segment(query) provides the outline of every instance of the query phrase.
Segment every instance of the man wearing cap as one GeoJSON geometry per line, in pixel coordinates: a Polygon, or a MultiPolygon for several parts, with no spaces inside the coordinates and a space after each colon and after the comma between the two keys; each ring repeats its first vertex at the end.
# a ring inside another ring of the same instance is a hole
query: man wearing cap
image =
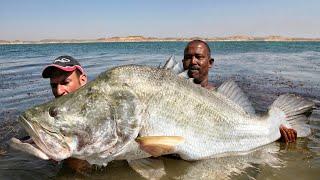
{"type": "MultiPolygon", "coordinates": [[[[79,62],[71,56],[60,56],[53,61],[53,63],[45,67],[42,73],[42,78],[50,78],[50,83],[53,95],[57,98],[70,93],[74,92],[81,87],[87,83],[87,76],[79,62]]],[[[72,158],[68,158],[63,162],[72,169],[80,173],[85,172],[92,166],[87,162],[88,161],[72,158]]],[[[25,142],[33,143],[32,139],[28,136],[21,139],[25,142]]]]}
{"type": "MultiPolygon", "coordinates": [[[[53,95],[57,98],[70,93],[74,92],[87,83],[87,76],[79,62],[71,56],[60,56],[53,61],[53,63],[45,67],[42,73],[42,78],[50,78],[50,83],[53,95]]],[[[87,161],[73,158],[68,158],[63,162],[72,169],[78,172],[84,172],[90,169],[90,165],[87,161]]]]}
{"type": "Polygon", "coordinates": [[[84,71],[80,64],[77,60],[70,56],[61,56],[57,58],[56,58],[53,63],[45,67],[42,73],[42,77],[45,78],[50,78],[50,83],[52,90],[53,95],[57,98],[59,97],[75,91],[79,88],[87,83],[87,76],[84,71]]]}

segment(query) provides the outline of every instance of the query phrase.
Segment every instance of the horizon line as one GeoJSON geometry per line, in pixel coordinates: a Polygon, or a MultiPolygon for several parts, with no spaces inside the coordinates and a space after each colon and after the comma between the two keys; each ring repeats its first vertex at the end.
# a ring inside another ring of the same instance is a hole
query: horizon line
{"type": "Polygon", "coordinates": [[[116,36],[92,38],[46,38],[38,40],[29,40],[13,39],[7,40],[9,39],[0,39],[0,42],[31,42],[53,41],[97,41],[108,40],[117,39],[121,40],[132,39],[146,39],[171,40],[175,40],[173,39],[181,40],[185,39],[187,40],[194,39],[215,40],[225,40],[237,38],[240,40],[242,39],[253,40],[260,39],[261,37],[261,40],[265,39],[269,39],[271,38],[277,40],[283,39],[284,40],[300,40],[298,39],[305,40],[320,40],[320,37],[308,37],[290,36],[276,35],[256,36],[248,35],[236,34],[238,35],[221,36],[205,37],[201,36],[185,37],[162,37],[150,36],[136,35],[120,36],[116,36]]]}

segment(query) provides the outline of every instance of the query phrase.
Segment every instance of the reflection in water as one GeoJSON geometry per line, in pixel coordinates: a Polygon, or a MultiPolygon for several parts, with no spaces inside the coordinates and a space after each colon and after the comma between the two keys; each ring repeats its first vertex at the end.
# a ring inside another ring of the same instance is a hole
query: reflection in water
{"type": "MultiPolygon", "coordinates": [[[[167,157],[157,158],[164,162],[165,170],[165,175],[160,179],[227,179],[235,177],[256,177],[259,171],[259,166],[263,165],[267,165],[275,168],[279,168],[283,166],[283,163],[277,156],[279,152],[279,143],[274,143],[263,147],[253,152],[243,155],[221,158],[211,159],[200,161],[190,162],[167,157]]],[[[71,175],[65,172],[65,174],[61,173],[58,179],[73,178],[98,179],[143,179],[142,177],[131,169],[125,161],[115,162],[110,164],[104,169],[87,176],[71,175]]]]}
{"type": "MultiPolygon", "coordinates": [[[[307,139],[297,141],[297,144],[291,144],[287,145],[283,143],[276,142],[262,147],[252,152],[245,154],[236,156],[217,158],[200,161],[190,162],[168,157],[158,158],[164,162],[166,175],[160,179],[252,179],[261,179],[272,178],[276,175],[281,175],[281,177],[289,177],[293,178],[298,177],[292,175],[290,168],[294,168],[298,167],[304,169],[311,165],[307,162],[313,159],[313,153],[306,149],[307,139]]],[[[48,161],[44,161],[18,151],[8,149],[8,152],[0,156],[0,179],[46,179],[54,177],[57,179],[143,179],[140,175],[130,168],[126,161],[117,161],[109,163],[107,167],[96,168],[91,174],[76,174],[71,170],[59,164],[48,161]]],[[[317,174],[317,168],[308,170],[315,178],[317,174]]]]}
{"type": "MultiPolygon", "coordinates": [[[[277,156],[279,152],[279,143],[273,143],[257,149],[253,152],[241,155],[235,156],[216,158],[200,161],[192,162],[188,164],[185,168],[185,173],[174,177],[177,179],[228,179],[234,176],[241,177],[246,177],[246,179],[257,176],[258,171],[258,167],[262,165],[267,165],[275,168],[279,168],[283,166],[283,163],[277,156]]],[[[174,164],[172,161],[171,166],[174,164]]]]}
{"type": "Polygon", "coordinates": [[[11,149],[7,149],[5,153],[1,155],[0,156],[0,179],[4,180],[7,179],[13,180],[24,179],[46,179],[54,177],[60,169],[60,165],[54,162],[41,160],[33,156],[11,149]]]}

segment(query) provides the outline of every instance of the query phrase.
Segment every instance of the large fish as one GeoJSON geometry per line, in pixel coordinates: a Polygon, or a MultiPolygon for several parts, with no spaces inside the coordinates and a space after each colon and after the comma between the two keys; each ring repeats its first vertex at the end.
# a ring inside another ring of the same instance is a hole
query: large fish
{"type": "Polygon", "coordinates": [[[109,161],[122,159],[129,160],[141,159],[151,156],[159,156],[165,154],[177,154],[184,160],[198,160],[247,152],[272,142],[280,138],[279,126],[282,124],[288,127],[296,129],[299,137],[311,134],[310,128],[306,124],[307,118],[302,114],[312,109],[314,103],[297,96],[288,94],[280,96],[270,107],[268,112],[263,116],[256,115],[248,99],[238,86],[234,82],[229,81],[223,84],[215,91],[211,92],[185,79],[180,77],[169,68],[159,68],[135,65],[127,65],[113,68],[101,74],[97,78],[75,92],[64,96],[47,103],[34,107],[24,112],[20,117],[20,121],[32,138],[36,145],[31,145],[12,138],[12,146],[22,149],[43,159],[53,159],[58,161],[71,157],[87,160],[90,164],[106,165],[109,161]]]}

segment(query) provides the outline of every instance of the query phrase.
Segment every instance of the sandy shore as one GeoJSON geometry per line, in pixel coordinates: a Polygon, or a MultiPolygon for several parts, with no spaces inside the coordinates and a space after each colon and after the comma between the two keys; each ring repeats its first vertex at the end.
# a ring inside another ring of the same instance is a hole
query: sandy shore
{"type": "Polygon", "coordinates": [[[164,38],[150,37],[138,36],[116,37],[105,38],[93,39],[45,39],[38,41],[29,41],[15,40],[11,41],[7,40],[0,40],[0,44],[39,44],[60,43],[84,43],[107,42],[169,42],[184,41],[188,41],[196,39],[201,39],[209,42],[212,41],[271,41],[282,42],[299,41],[303,41],[320,42],[320,38],[300,38],[292,37],[274,36],[258,37],[242,35],[234,35],[236,36],[218,37],[202,37],[180,38],[164,38]]]}

